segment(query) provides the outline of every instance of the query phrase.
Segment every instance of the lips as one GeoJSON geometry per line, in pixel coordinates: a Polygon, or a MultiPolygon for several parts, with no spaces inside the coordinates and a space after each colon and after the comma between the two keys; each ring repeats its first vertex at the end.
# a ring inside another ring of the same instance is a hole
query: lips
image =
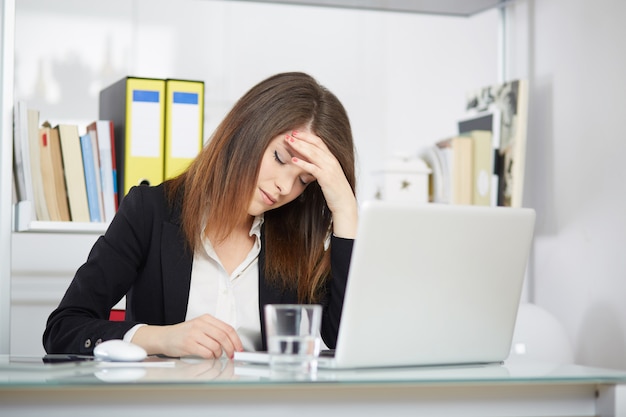
{"type": "Polygon", "coordinates": [[[266,204],[271,206],[272,205],[276,203],[276,199],[275,199],[271,196],[261,189],[260,190],[260,191],[262,198],[265,203],[266,204]]]}

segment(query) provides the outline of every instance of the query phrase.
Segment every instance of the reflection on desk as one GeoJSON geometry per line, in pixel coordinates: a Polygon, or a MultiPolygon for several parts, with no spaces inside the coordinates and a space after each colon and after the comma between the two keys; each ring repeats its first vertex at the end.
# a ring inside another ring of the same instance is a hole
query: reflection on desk
{"type": "Polygon", "coordinates": [[[340,415],[347,417],[370,415],[387,415],[412,417],[416,415],[440,416],[461,415],[502,416],[626,416],[626,372],[575,365],[512,361],[499,365],[393,368],[349,370],[318,370],[315,374],[278,375],[271,372],[268,366],[251,365],[230,360],[175,359],[150,357],[151,364],[112,364],[94,362],[72,368],[28,370],[0,369],[0,415],[42,415],[42,409],[47,417],[133,415],[154,417],[223,415],[234,416],[281,416],[318,417],[322,415],[340,415]]]}
{"type": "Polygon", "coordinates": [[[178,359],[150,356],[145,362],[137,363],[105,362],[95,361],[58,364],[41,364],[39,369],[30,366],[26,368],[11,368],[6,366],[8,355],[0,355],[0,387],[9,386],[15,381],[34,385],[50,383],[72,385],[76,384],[121,383],[203,383],[210,382],[226,384],[241,382],[257,382],[261,383],[282,382],[372,382],[380,383],[409,382],[422,384],[437,383],[521,383],[580,382],[603,383],[626,383],[626,371],[587,367],[578,365],[516,360],[499,364],[455,366],[432,366],[338,370],[320,369],[316,372],[307,374],[273,373],[268,365],[251,364],[225,359],[182,358],[178,359]]]}

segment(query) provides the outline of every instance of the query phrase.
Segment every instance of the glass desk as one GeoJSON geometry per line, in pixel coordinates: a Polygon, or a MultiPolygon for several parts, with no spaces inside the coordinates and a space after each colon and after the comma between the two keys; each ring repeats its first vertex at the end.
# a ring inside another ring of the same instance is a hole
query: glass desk
{"type": "Polygon", "coordinates": [[[270,372],[269,367],[222,360],[176,359],[149,358],[148,362],[135,365],[117,365],[89,362],[46,369],[44,365],[15,369],[8,365],[8,357],[0,355],[0,416],[40,415],[53,416],[147,416],[244,415],[267,416],[293,415],[304,416],[422,415],[433,416],[456,415],[505,416],[603,416],[626,415],[626,371],[516,360],[501,365],[395,368],[360,370],[321,370],[313,374],[279,375],[270,372]]]}

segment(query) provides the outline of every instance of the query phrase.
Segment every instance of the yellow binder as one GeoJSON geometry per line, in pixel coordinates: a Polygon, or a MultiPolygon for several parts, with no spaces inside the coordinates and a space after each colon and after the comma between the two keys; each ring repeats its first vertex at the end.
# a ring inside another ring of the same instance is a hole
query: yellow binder
{"type": "Polygon", "coordinates": [[[183,172],[197,155],[201,149],[203,144],[204,100],[204,82],[201,81],[166,79],[165,132],[164,179],[170,179],[183,172]]]}
{"type": "Polygon", "coordinates": [[[165,80],[157,79],[133,77],[126,77],[106,88],[100,92],[99,119],[104,120],[111,120],[114,124],[114,129],[119,201],[134,185],[157,185],[163,181],[164,147],[165,80]]]}

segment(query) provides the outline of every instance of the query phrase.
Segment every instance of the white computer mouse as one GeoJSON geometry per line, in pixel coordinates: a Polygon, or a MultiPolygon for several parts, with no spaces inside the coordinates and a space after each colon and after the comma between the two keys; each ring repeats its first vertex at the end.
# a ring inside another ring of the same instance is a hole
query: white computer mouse
{"type": "Polygon", "coordinates": [[[147,357],[147,352],[141,347],[135,344],[118,339],[113,339],[102,342],[95,347],[93,352],[96,359],[107,361],[115,361],[124,362],[141,361],[147,357]]]}

